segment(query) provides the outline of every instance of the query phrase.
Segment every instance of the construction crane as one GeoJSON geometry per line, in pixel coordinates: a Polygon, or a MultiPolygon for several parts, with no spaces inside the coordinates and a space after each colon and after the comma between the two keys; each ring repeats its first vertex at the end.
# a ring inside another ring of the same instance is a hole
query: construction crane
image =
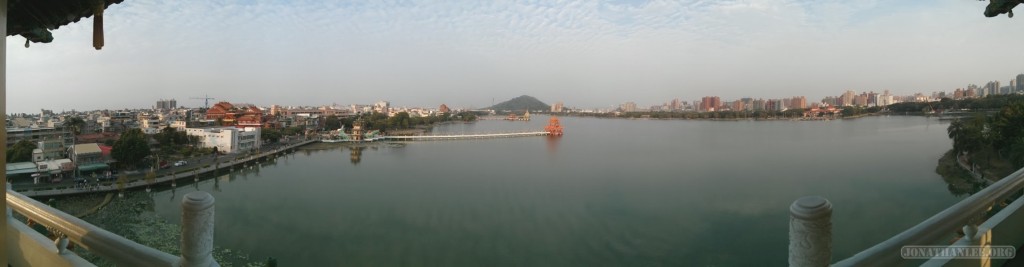
{"type": "Polygon", "coordinates": [[[212,98],[207,95],[203,96],[205,97],[192,97],[189,99],[203,99],[205,102],[205,108],[208,109],[209,107],[209,100],[212,100],[216,98],[212,98]]]}

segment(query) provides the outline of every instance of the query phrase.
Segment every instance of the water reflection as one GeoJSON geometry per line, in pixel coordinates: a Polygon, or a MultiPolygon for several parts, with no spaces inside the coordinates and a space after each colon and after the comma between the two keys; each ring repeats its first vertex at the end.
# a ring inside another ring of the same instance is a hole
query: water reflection
{"type": "Polygon", "coordinates": [[[352,146],[354,147],[350,147],[350,162],[354,165],[358,165],[361,160],[362,150],[365,148],[361,146],[352,146]]]}
{"type": "Polygon", "coordinates": [[[547,145],[548,153],[554,155],[557,151],[558,145],[561,139],[561,136],[548,136],[547,139],[547,145]]]}

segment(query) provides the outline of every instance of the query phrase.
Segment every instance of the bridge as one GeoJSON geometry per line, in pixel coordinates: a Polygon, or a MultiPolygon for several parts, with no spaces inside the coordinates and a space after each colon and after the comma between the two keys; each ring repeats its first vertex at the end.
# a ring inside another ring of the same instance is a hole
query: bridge
{"type": "Polygon", "coordinates": [[[385,136],[378,138],[383,140],[406,141],[420,141],[443,140],[477,139],[502,138],[527,137],[532,136],[546,136],[551,134],[545,131],[539,131],[537,132],[526,132],[504,133],[478,134],[447,135],[434,135],[412,136],[385,136]]]}

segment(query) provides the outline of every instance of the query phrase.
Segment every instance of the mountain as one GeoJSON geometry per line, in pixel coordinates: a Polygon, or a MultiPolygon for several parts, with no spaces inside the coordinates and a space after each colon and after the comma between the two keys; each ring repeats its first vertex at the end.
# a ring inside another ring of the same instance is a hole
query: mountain
{"type": "Polygon", "coordinates": [[[508,100],[487,108],[498,111],[502,111],[539,110],[543,110],[545,111],[550,110],[550,106],[544,103],[533,97],[527,95],[523,95],[518,97],[508,100]]]}

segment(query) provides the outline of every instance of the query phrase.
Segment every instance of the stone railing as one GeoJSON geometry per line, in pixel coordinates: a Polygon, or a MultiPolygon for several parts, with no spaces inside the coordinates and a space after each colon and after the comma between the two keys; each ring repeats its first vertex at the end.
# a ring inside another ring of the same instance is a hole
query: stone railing
{"type": "Polygon", "coordinates": [[[93,225],[7,188],[7,244],[10,266],[94,266],[67,249],[69,242],[120,266],[220,266],[212,257],[214,222],[214,198],[208,193],[199,191],[186,194],[182,201],[182,227],[181,248],[182,256],[176,256],[137,243],[93,225]],[[45,237],[12,216],[12,211],[25,216],[28,220],[46,227],[54,238],[45,237]]]}
{"type": "MultiPolygon", "coordinates": [[[[1024,241],[1024,212],[1018,212],[1024,204],[1022,200],[1014,201],[989,218],[984,220],[985,215],[994,207],[1003,203],[1019,193],[1024,185],[1024,169],[1021,169],[929,218],[917,225],[884,241],[841,261],[836,262],[833,266],[905,266],[926,264],[932,266],[999,266],[1004,259],[989,258],[965,260],[961,259],[904,259],[900,251],[906,246],[950,246],[951,241],[957,231],[962,229],[966,236],[952,245],[1012,246],[1019,247],[1024,241]]],[[[822,197],[812,196],[798,199],[791,206],[789,260],[790,266],[825,266],[831,264],[831,220],[832,204],[822,197]]]]}

